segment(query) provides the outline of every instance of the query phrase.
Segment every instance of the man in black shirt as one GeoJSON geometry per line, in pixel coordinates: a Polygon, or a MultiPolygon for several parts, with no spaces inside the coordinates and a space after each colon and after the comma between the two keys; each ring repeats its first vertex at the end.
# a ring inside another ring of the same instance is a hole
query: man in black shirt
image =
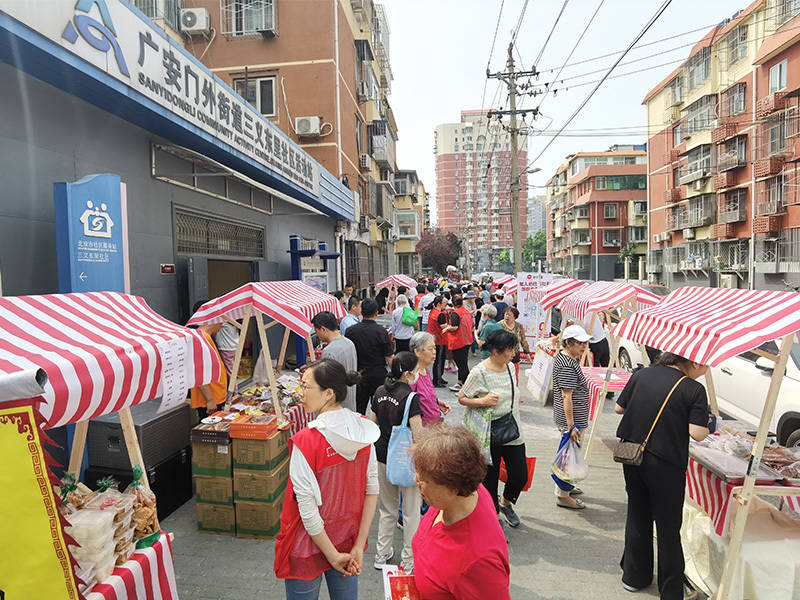
{"type": "Polygon", "coordinates": [[[370,400],[376,389],[383,383],[386,376],[386,367],[391,363],[393,352],[391,341],[385,329],[376,322],[378,306],[374,299],[363,300],[361,307],[362,321],[349,327],[344,335],[353,342],[356,348],[358,369],[363,378],[357,387],[356,405],[359,413],[365,414],[370,400]]]}

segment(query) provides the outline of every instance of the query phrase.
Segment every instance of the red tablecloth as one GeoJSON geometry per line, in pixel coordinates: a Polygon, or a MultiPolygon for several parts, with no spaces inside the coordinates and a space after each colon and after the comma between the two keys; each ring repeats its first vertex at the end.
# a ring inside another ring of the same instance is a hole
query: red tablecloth
{"type": "Polygon", "coordinates": [[[171,548],[168,536],[164,532],[152,547],[136,551],[128,562],[115,569],[110,577],[103,583],[94,586],[91,592],[86,595],[86,600],[177,600],[178,598],[171,548]]]}
{"type": "Polygon", "coordinates": [[[290,431],[290,435],[293,435],[302,429],[314,418],[312,414],[308,413],[299,405],[295,405],[290,407],[284,411],[284,415],[291,421],[290,431]]]}
{"type": "MultiPolygon", "coordinates": [[[[603,387],[607,370],[607,367],[581,367],[586,378],[590,395],[591,404],[590,411],[590,419],[594,420],[599,397],[603,387]]],[[[612,370],[612,376],[609,382],[607,390],[612,391],[619,391],[623,389],[632,375],[624,369],[617,368],[612,370]]]]}

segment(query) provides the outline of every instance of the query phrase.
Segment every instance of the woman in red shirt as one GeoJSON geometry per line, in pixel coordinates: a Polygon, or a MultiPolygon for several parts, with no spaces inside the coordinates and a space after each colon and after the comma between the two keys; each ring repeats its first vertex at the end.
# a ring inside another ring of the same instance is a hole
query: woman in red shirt
{"type": "Polygon", "coordinates": [[[426,428],[414,450],[416,480],[422,497],[430,507],[421,521],[412,543],[414,559],[414,578],[421,598],[428,600],[509,600],[510,570],[507,545],[490,495],[481,484],[486,472],[486,464],[475,437],[463,427],[438,425],[426,428]]]}
{"type": "Polygon", "coordinates": [[[473,316],[463,304],[462,295],[453,295],[453,305],[454,309],[450,314],[449,322],[451,326],[451,330],[447,339],[448,345],[458,369],[458,382],[448,389],[457,393],[466,380],[469,374],[468,359],[469,349],[474,341],[473,326],[473,316]]]}

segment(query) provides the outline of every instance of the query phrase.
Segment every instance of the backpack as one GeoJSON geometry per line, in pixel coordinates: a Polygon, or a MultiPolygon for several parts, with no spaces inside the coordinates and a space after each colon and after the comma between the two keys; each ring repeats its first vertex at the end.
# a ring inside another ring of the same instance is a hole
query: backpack
{"type": "Polygon", "coordinates": [[[393,426],[387,450],[386,469],[386,475],[389,482],[394,485],[401,487],[410,487],[415,485],[414,477],[416,472],[410,450],[413,443],[413,434],[408,424],[410,404],[415,392],[411,392],[406,399],[403,418],[400,425],[393,426]]]}
{"type": "Polygon", "coordinates": [[[415,327],[418,323],[418,316],[416,311],[406,305],[403,307],[402,316],[402,323],[407,326],[415,327]]]}

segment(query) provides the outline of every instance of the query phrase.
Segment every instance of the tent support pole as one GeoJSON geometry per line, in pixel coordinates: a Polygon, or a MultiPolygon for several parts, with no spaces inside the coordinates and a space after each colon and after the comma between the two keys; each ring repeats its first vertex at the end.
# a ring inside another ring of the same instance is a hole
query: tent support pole
{"type": "Polygon", "coordinates": [[[264,353],[272,398],[275,411],[278,421],[283,419],[280,402],[275,373],[272,363],[271,353],[266,334],[266,328],[263,322],[262,312],[256,309],[255,314],[256,323],[262,347],[262,353],[264,353]]]}
{"type": "Polygon", "coordinates": [[[778,360],[773,371],[755,442],[753,446],[744,483],[741,492],[735,497],[739,504],[734,520],[728,551],[722,576],[716,597],[717,600],[727,600],[729,593],[734,572],[737,564],[754,489],[757,475],[767,438],[769,424],[774,413],[778,395],[790,354],[793,341],[794,333],[784,336],[781,345],[778,360]]]}
{"type": "Polygon", "coordinates": [[[312,339],[310,331],[306,336],[307,347],[308,353],[308,361],[312,363],[315,359],[314,345],[312,339]]]}
{"type": "Polygon", "coordinates": [[[225,412],[230,410],[231,403],[233,394],[237,384],[239,367],[253,308],[252,302],[246,308],[239,337],[233,367],[229,379],[225,405],[225,412]]]}
{"type": "Polygon", "coordinates": [[[119,410],[119,418],[132,468],[139,465],[143,470],[142,481],[145,486],[149,488],[149,484],[143,459],[137,436],[133,419],[129,407],[126,407],[119,410]]]}
{"type": "Polygon", "coordinates": [[[707,388],[710,406],[713,414],[719,417],[719,411],[715,389],[712,372],[711,368],[709,367],[705,374],[706,386],[707,388]]]}
{"type": "Polygon", "coordinates": [[[88,420],[77,422],[75,429],[69,463],[68,472],[78,477],[81,468],[84,452],[88,429],[88,420]]]}
{"type": "Polygon", "coordinates": [[[285,330],[278,359],[277,366],[278,371],[283,370],[288,341],[291,331],[288,327],[285,327],[285,330]]]}
{"type": "MultiPolygon", "coordinates": [[[[587,347],[582,355],[580,364],[581,366],[588,365],[589,346],[587,344],[587,347]]],[[[591,336],[597,317],[597,312],[594,312],[591,319],[588,332],[591,336]]]]}
{"type": "MultiPolygon", "coordinates": [[[[618,351],[619,341],[618,337],[609,332],[608,336],[611,338],[610,353],[611,357],[605,375],[603,387],[598,398],[597,404],[594,417],[590,423],[590,430],[589,437],[586,443],[584,458],[588,464],[592,445],[598,426],[600,417],[607,394],[612,373],[617,361],[616,357],[618,351]]],[[[610,320],[610,313],[606,310],[606,317],[610,320]]]]}

